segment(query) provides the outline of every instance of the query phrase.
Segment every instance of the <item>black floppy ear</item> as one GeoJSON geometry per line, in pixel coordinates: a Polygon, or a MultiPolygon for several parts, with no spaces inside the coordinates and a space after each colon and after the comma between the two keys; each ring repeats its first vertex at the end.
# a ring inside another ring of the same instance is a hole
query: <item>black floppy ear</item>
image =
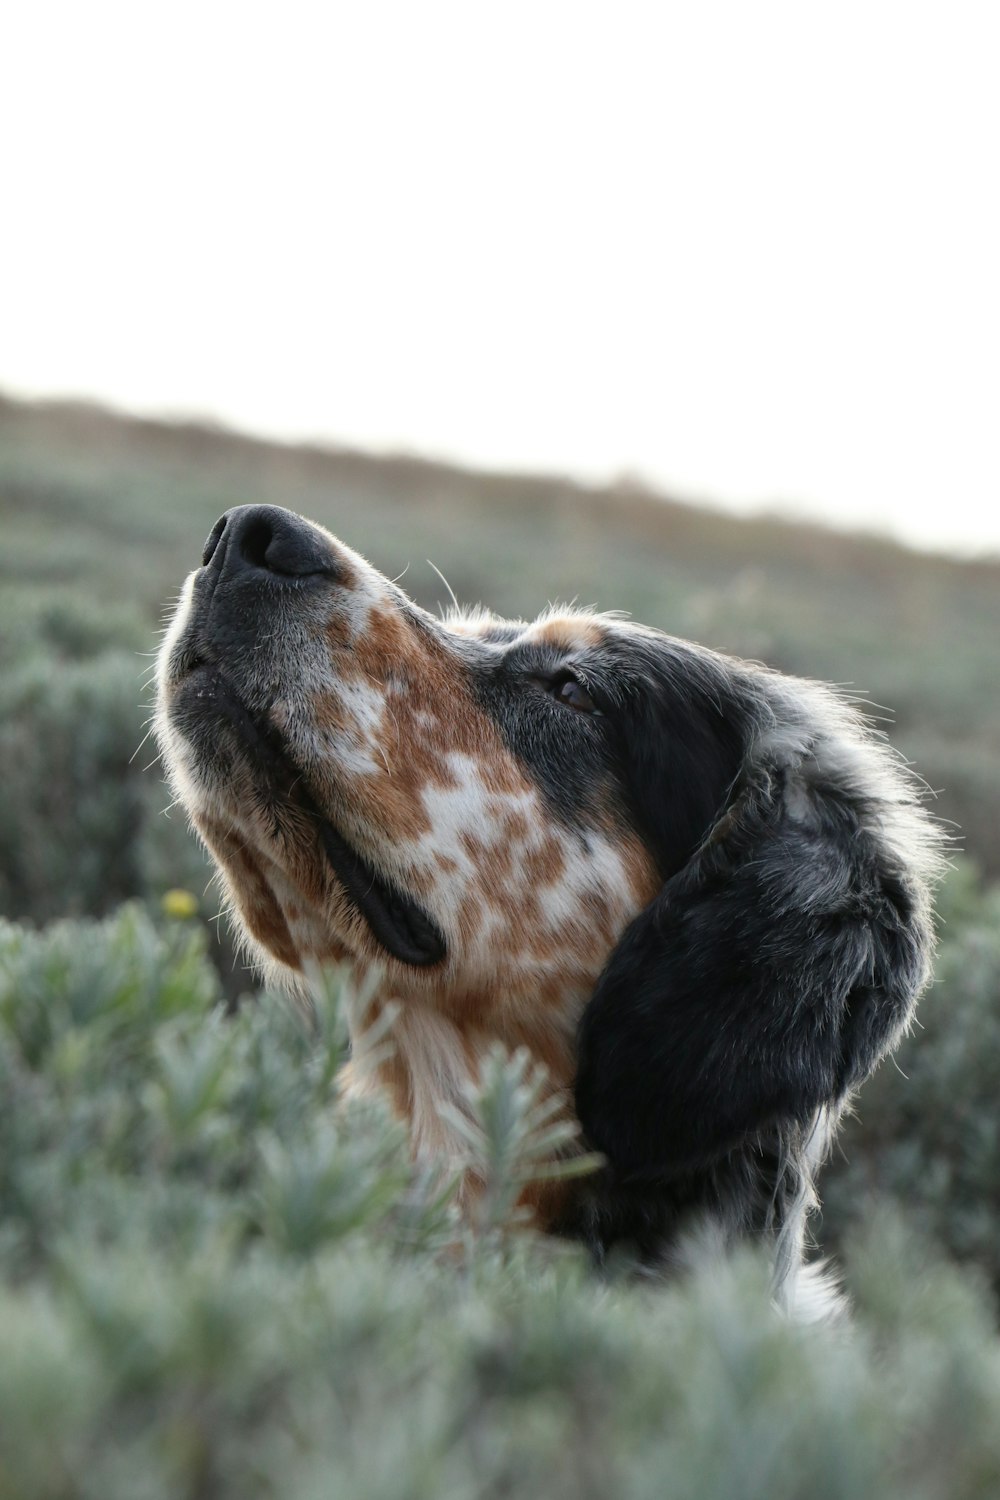
{"type": "MultiPolygon", "coordinates": [[[[926,886],[907,870],[905,840],[886,838],[878,808],[818,780],[816,769],[763,769],[742,787],[704,845],[627,930],[605,969],[581,1023],[575,1105],[586,1134],[619,1175],[668,1177],[704,1166],[770,1125],[807,1120],[819,1106],[836,1102],[866,1077],[904,1029],[927,973],[931,941],[926,886]]],[[[917,841],[931,838],[929,820],[912,804],[901,816],[917,841]]]]}

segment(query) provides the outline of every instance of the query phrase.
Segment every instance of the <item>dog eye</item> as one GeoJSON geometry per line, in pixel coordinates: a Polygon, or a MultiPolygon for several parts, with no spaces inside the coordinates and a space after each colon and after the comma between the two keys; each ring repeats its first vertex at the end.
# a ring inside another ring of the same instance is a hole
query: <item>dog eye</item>
{"type": "Polygon", "coordinates": [[[600,712],[590,694],[579,681],[571,677],[565,677],[552,683],[551,692],[559,702],[576,711],[598,717],[600,712]]]}

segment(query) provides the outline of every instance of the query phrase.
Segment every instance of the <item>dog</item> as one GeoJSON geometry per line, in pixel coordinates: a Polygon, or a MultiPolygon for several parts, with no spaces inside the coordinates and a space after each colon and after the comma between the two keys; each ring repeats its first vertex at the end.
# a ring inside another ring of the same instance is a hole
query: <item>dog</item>
{"type": "Polygon", "coordinates": [[[802,1254],[817,1172],[850,1097],[908,1028],[933,955],[932,888],[942,863],[941,837],[912,774],[840,693],[612,616],[552,608],[533,623],[501,620],[482,610],[435,619],[325,529],[276,506],[239,506],[217,521],[158,653],[156,723],[170,781],[219,869],[248,946],[272,977],[296,987],[312,964],[351,962],[374,1009],[396,1001],[392,1054],[378,1064],[379,1081],[408,1125],[416,1156],[440,1160],[456,1153],[444,1104],[460,1107],[482,1059],[495,1044],[527,1048],[606,1165],[594,1177],[537,1188],[527,1196],[540,1227],[583,1239],[600,1259],[619,1246],[646,1263],[664,1264],[686,1231],[708,1224],[727,1244],[746,1236],[772,1245],[777,1302],[805,1308],[818,1294],[802,1254]]]}

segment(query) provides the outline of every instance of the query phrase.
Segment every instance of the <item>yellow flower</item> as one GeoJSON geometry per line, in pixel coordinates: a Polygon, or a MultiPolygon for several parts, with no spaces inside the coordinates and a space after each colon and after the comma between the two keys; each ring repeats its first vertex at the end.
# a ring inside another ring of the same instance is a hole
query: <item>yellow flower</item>
{"type": "Polygon", "coordinates": [[[198,900],[192,893],[184,889],[174,888],[165,892],[161,899],[161,904],[164,911],[168,916],[179,919],[188,919],[194,917],[198,911],[198,900]]]}

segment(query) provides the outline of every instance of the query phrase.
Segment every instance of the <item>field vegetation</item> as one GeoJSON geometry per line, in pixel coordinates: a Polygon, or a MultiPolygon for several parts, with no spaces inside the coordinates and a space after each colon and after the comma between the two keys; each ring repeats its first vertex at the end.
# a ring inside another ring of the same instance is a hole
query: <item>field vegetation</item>
{"type": "Polygon", "coordinates": [[[131,421],[83,406],[32,407],[0,400],[0,1442],[0,1500],[351,1496],[351,1500],[531,1496],[943,1500],[1000,1494],[1000,980],[1000,706],[996,689],[1000,562],[965,563],[771,520],[743,521],[665,501],[629,481],[598,491],[555,480],[480,475],[419,461],[267,444],[202,426],[131,421]],[[600,1280],[574,1247],[537,1239],[511,1222],[512,1184],[551,1146],[532,1112],[531,1084],[517,1060],[499,1060],[472,1103],[481,1128],[470,1142],[491,1182],[490,1209],[473,1228],[456,1218],[451,1182],[412,1169],[398,1127],[381,1106],[335,1107],[350,976],[324,977],[311,1024],[253,986],[219,933],[206,864],[169,802],[144,733],[143,683],[161,619],[217,515],[247,500],[285,504],[328,525],[431,608],[446,597],[430,558],[463,600],[530,617],[551,598],[577,598],[796,672],[846,683],[893,712],[892,737],[938,793],[935,810],[960,828],[962,852],[942,894],[938,979],[897,1059],[867,1085],[825,1176],[821,1244],[836,1253],[855,1307],[848,1328],[801,1330],[781,1323],[766,1304],[767,1269],[752,1252],[719,1264],[693,1248],[690,1269],[667,1284],[637,1280],[620,1264],[600,1280]]]}

